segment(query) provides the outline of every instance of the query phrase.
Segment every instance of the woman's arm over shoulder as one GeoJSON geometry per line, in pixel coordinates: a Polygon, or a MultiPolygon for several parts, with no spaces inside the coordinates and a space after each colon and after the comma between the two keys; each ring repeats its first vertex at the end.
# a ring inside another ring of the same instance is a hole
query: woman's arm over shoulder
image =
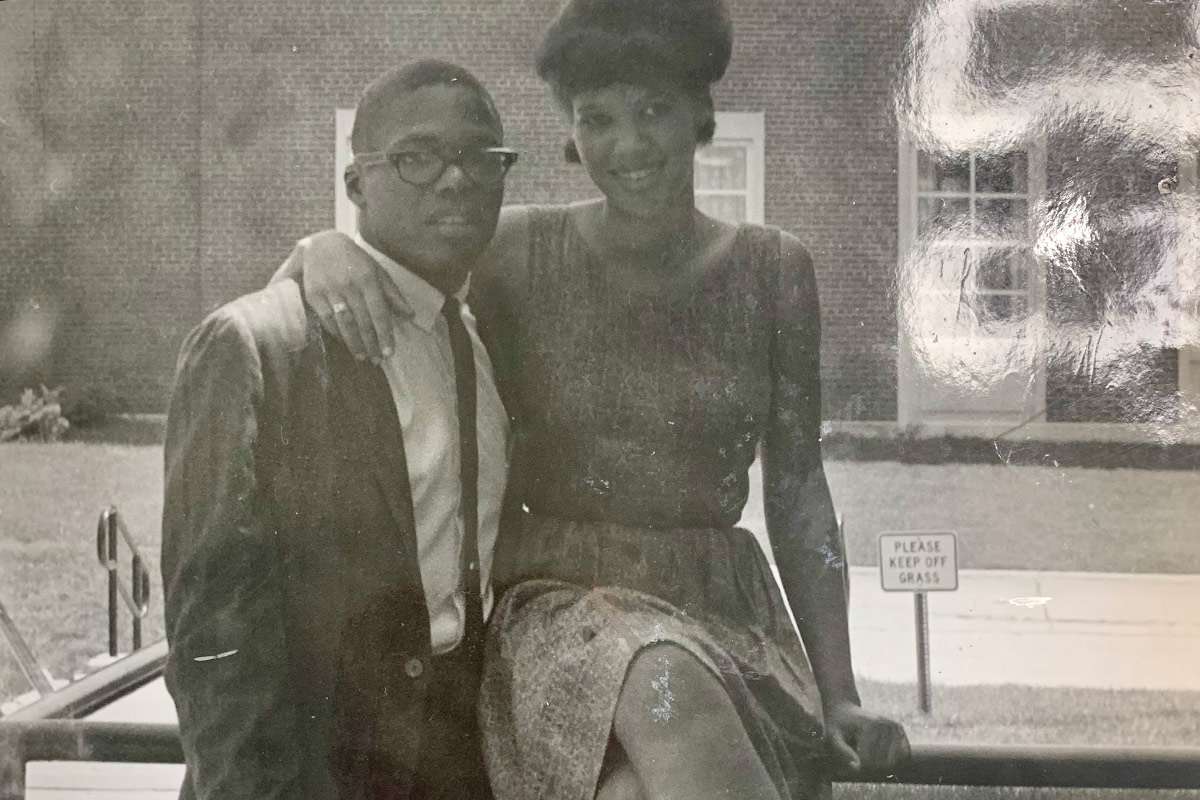
{"type": "Polygon", "coordinates": [[[290,279],[298,281],[302,279],[302,265],[297,257],[297,250],[305,244],[305,240],[300,240],[293,246],[293,250],[277,270],[273,274],[269,281],[269,285],[290,279]]]}
{"type": "Polygon", "coordinates": [[[292,278],[303,287],[306,300],[329,332],[341,338],[355,357],[377,360],[391,352],[393,342],[390,318],[392,306],[404,307],[395,285],[386,279],[375,261],[347,235],[336,230],[324,230],[299,240],[283,264],[272,277],[270,284],[292,278]]]}

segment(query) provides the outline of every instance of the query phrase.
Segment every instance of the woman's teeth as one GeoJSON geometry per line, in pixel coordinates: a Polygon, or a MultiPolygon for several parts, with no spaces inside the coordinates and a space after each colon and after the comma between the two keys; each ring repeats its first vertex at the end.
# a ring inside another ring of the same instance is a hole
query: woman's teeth
{"type": "Polygon", "coordinates": [[[637,181],[647,179],[657,171],[657,167],[627,171],[621,171],[617,174],[626,180],[637,181]]]}

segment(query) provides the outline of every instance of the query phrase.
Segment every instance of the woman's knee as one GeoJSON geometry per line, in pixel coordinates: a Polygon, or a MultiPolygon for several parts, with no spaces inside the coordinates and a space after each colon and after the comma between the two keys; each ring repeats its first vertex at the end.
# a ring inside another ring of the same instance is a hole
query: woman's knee
{"type": "Polygon", "coordinates": [[[643,733],[658,737],[690,736],[716,732],[723,722],[736,720],[736,711],[722,683],[698,658],[678,645],[663,642],[643,649],[630,664],[619,698],[613,727],[620,740],[643,733]]]}
{"type": "Polygon", "coordinates": [[[678,645],[662,643],[643,650],[630,665],[618,700],[613,729],[648,798],[684,798],[712,796],[715,787],[737,786],[745,790],[740,796],[778,800],[779,796],[748,735],[739,714],[723,683],[703,662],[678,645]]]}

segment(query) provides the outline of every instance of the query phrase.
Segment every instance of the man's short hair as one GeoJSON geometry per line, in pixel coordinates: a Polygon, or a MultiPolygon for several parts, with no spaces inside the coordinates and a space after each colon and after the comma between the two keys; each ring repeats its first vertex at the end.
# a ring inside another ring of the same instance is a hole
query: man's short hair
{"type": "Polygon", "coordinates": [[[424,59],[391,69],[375,79],[366,87],[358,102],[351,137],[351,147],[354,155],[369,151],[379,146],[372,142],[372,136],[380,124],[387,119],[387,113],[390,102],[398,97],[428,86],[459,86],[472,90],[478,96],[485,111],[502,127],[499,113],[491,94],[473,74],[459,65],[436,59],[424,59]]]}

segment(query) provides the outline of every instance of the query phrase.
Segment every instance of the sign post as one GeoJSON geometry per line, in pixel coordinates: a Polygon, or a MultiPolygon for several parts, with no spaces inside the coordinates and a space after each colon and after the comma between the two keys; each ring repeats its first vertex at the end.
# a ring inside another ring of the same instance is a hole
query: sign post
{"type": "Polygon", "coordinates": [[[931,713],[931,692],[930,659],[927,603],[926,592],[914,592],[917,658],[918,700],[919,710],[923,713],[931,713]]]}
{"type": "Polygon", "coordinates": [[[955,591],[958,585],[956,535],[949,532],[887,532],[879,535],[879,559],[883,591],[909,591],[914,593],[917,657],[918,699],[920,712],[927,713],[931,711],[930,659],[927,600],[926,593],[930,591],[955,591]]]}

